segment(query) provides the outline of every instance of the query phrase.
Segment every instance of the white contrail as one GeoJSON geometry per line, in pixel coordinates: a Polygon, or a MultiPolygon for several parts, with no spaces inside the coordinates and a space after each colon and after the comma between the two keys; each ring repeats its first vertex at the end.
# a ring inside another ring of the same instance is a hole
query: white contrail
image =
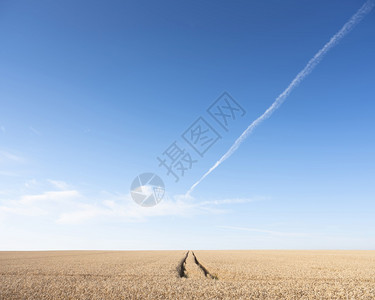
{"type": "Polygon", "coordinates": [[[374,6],[373,0],[368,0],[344,25],[315,55],[307,64],[302,71],[300,71],[286,89],[281,93],[267,110],[263,114],[250,124],[224,155],[211,167],[199,180],[193,184],[186,194],[189,195],[195,188],[198,185],[215,169],[235,152],[241,144],[252,132],[255,128],[272,114],[285,100],[290,93],[314,68],[321,60],[326,53],[334,46],[348,33],[371,11],[374,6]]]}

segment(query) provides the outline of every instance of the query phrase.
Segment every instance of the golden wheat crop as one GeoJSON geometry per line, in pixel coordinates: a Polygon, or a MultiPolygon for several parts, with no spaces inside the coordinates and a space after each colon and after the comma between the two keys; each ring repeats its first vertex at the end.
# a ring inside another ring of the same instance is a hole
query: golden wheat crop
{"type": "Polygon", "coordinates": [[[186,257],[187,251],[51,251],[47,252],[0,252],[0,299],[375,299],[375,251],[199,251],[189,252],[186,257]]]}

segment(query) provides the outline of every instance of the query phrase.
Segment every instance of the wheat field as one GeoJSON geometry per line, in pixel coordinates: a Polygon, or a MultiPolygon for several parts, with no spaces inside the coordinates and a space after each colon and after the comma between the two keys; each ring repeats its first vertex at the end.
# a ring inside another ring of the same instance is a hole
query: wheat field
{"type": "Polygon", "coordinates": [[[375,251],[48,251],[46,252],[0,252],[0,299],[375,299],[375,251]]]}

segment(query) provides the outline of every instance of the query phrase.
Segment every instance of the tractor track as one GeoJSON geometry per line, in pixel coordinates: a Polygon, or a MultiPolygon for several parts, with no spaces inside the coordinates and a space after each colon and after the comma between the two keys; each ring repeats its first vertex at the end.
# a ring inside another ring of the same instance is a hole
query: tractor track
{"type": "Polygon", "coordinates": [[[188,255],[190,251],[187,251],[186,255],[185,256],[181,261],[177,267],[177,271],[180,278],[187,278],[186,269],[186,262],[188,255]]]}
{"type": "Polygon", "coordinates": [[[195,263],[196,263],[203,272],[205,276],[206,277],[217,280],[219,278],[215,275],[212,275],[207,269],[207,268],[202,265],[198,260],[196,256],[192,250],[192,254],[194,258],[195,263]]]}
{"type": "MultiPolygon", "coordinates": [[[[194,252],[189,250],[184,257],[180,262],[177,267],[178,276],[181,278],[188,278],[190,274],[190,269],[188,273],[186,268],[188,262],[188,268],[192,265],[192,260],[194,260],[194,262],[198,267],[199,270],[202,271],[205,277],[208,278],[217,280],[218,278],[217,276],[210,273],[205,266],[200,263],[197,258],[194,252]],[[193,258],[188,260],[189,254],[190,253],[192,254],[193,258]]],[[[194,278],[195,274],[192,278],[194,278]]]]}

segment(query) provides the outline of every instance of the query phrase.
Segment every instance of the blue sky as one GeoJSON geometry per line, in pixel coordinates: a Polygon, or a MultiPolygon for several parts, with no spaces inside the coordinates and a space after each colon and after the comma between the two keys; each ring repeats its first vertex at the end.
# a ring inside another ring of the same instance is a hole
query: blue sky
{"type": "Polygon", "coordinates": [[[188,198],[182,196],[223,154],[250,123],[265,111],[318,50],[336,33],[364,2],[355,1],[237,1],[92,1],[34,2],[4,1],[0,2],[0,105],[0,250],[72,249],[375,249],[375,184],[374,96],[375,92],[375,19],[373,11],[332,50],[274,114],[257,128],[235,153],[203,181],[188,198]],[[161,203],[151,208],[140,207],[130,198],[129,189],[134,178],[142,172],[155,172],[165,181],[167,195],[161,203]],[[158,164],[157,158],[175,141],[198,160],[177,183],[158,164]],[[222,137],[201,157],[180,137],[198,117],[203,117],[222,137]],[[227,132],[205,111],[225,90],[247,111],[245,115],[232,122],[227,132]]]}

